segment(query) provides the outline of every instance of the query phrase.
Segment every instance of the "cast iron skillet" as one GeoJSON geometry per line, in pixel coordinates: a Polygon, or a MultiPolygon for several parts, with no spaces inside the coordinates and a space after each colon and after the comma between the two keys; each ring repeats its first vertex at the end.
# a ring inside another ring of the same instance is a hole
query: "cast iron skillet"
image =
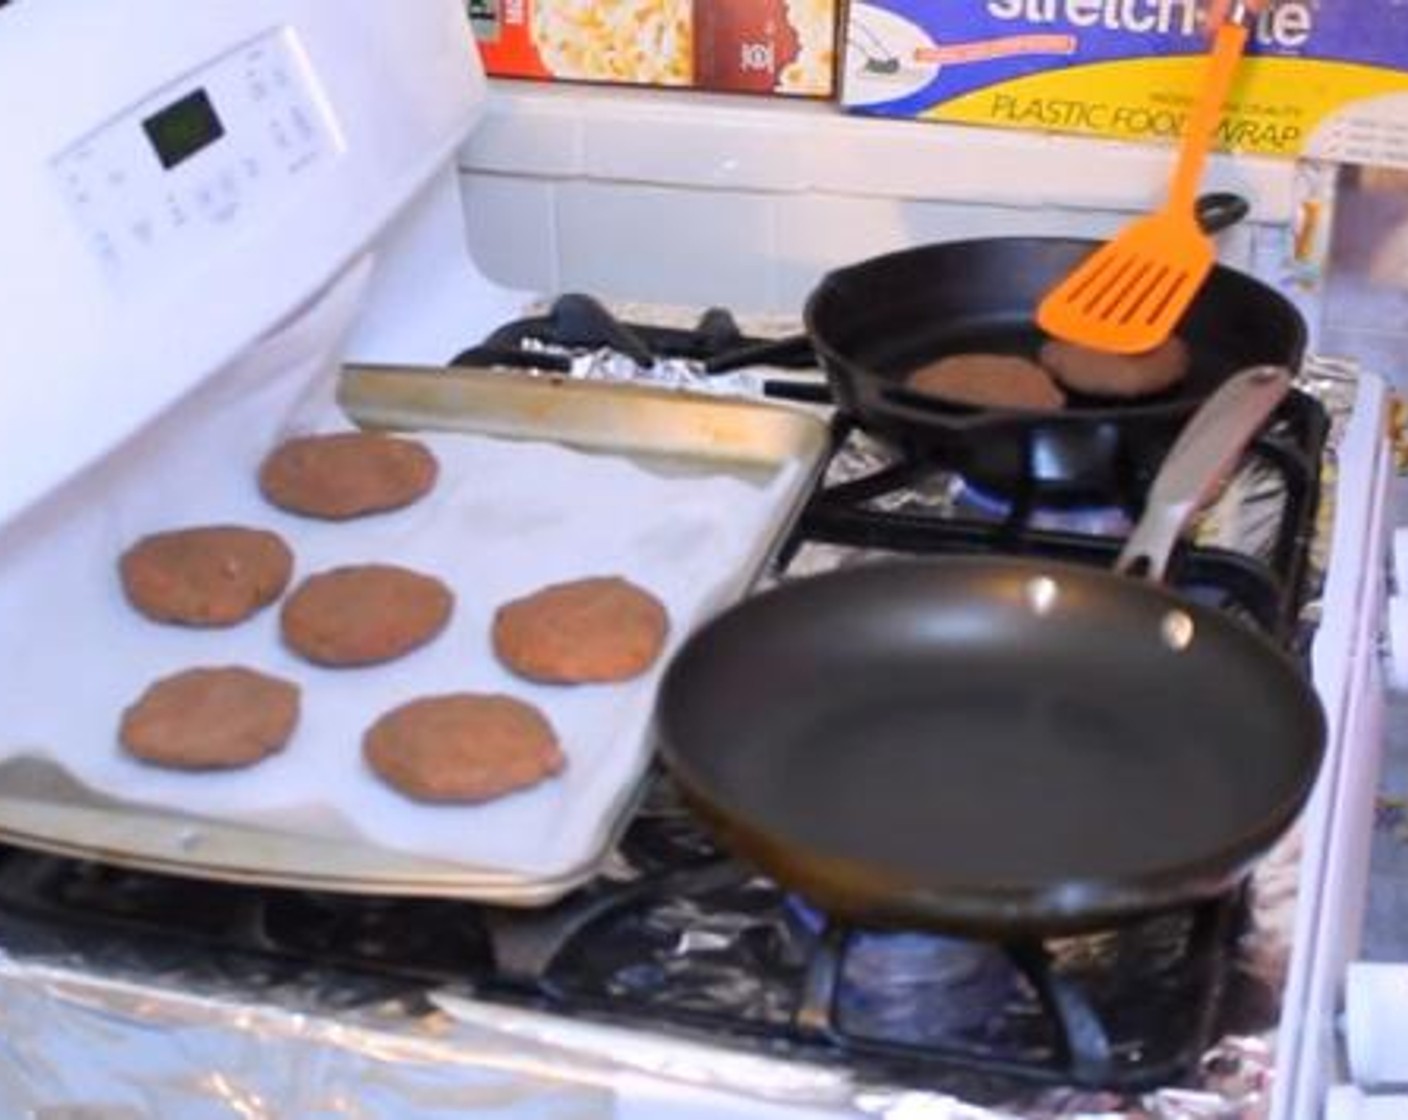
{"type": "MultiPolygon", "coordinates": [[[[938,558],[863,565],[789,583],[742,602],[695,631],[668,667],[658,696],[657,721],[662,753],[686,798],[738,854],[839,917],[867,926],[920,927],[1008,939],[1094,929],[1125,917],[1216,896],[1235,884],[1291,823],[1311,789],[1323,751],[1324,719],[1317,697],[1295,663],[1249,627],[1211,608],[1183,601],[1156,583],[1113,572],[1028,558],[938,558]]],[[[1188,514],[1208,489],[1206,476],[1227,466],[1230,432],[1239,447],[1285,392],[1286,371],[1272,387],[1261,370],[1228,382],[1174,450],[1123,562],[1145,558],[1157,575],[1188,514]]]]}
{"type": "MultiPolygon", "coordinates": [[[[1044,337],[1034,323],[1034,309],[1047,290],[1098,244],[1078,239],[1015,237],[939,243],[872,258],[827,274],[810,295],[804,310],[806,329],[839,406],[864,428],[946,463],[981,488],[1001,496],[1034,492],[1047,503],[1069,504],[1123,497],[1122,487],[1140,493],[1184,422],[1211,392],[1237,370],[1264,363],[1298,369],[1306,343],[1306,327],[1295,306],[1269,286],[1224,266],[1215,267],[1176,331],[1190,347],[1192,363],[1188,377],[1168,392],[1132,402],[1076,395],[1062,411],[1045,413],[973,407],[939,401],[903,388],[903,379],[917,367],[944,355],[974,352],[1016,353],[1034,358],[1044,337]]],[[[1247,212],[1244,200],[1226,194],[1201,198],[1198,212],[1205,228],[1216,231],[1234,223],[1247,212]]]]}

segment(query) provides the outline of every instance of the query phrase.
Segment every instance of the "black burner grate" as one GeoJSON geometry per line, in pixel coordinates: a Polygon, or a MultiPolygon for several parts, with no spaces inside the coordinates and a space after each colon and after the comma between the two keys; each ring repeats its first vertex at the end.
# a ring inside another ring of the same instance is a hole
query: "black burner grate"
{"type": "MultiPolygon", "coordinates": [[[[1035,555],[1072,562],[1110,567],[1139,511],[1137,504],[1113,503],[1108,518],[1099,510],[1050,511],[1041,506],[1034,491],[979,509],[941,489],[937,502],[886,500],[933,487],[934,476],[961,485],[941,461],[928,456],[882,455],[865,469],[831,472],[808,505],[780,559],[785,570],[803,546],[819,543],[873,551],[930,555],[991,553],[1035,555]],[[1120,522],[1124,529],[1064,530],[1049,523],[1061,521],[1120,522]]],[[[1239,548],[1180,546],[1171,560],[1169,578],[1190,599],[1231,612],[1288,647],[1296,643],[1319,501],[1320,466],[1330,427],[1324,408],[1312,398],[1293,391],[1245,457],[1251,471],[1260,472],[1269,526],[1252,542],[1239,548]]],[[[853,441],[868,439],[841,415],[834,422],[834,460],[846,454],[853,441]]]]}
{"type": "Polygon", "coordinates": [[[565,372],[571,367],[569,353],[605,349],[625,355],[645,370],[661,359],[685,359],[699,363],[702,373],[717,374],[755,365],[768,365],[784,368],[808,368],[816,365],[810,342],[803,334],[771,339],[746,335],[728,310],[710,307],[689,328],[624,322],[591,296],[570,292],[557,298],[544,314],[513,321],[496,330],[481,343],[455,355],[452,365],[552,369],[565,372]]]}
{"type": "Polygon", "coordinates": [[[621,846],[635,878],[592,884],[552,908],[522,911],[435,900],[383,899],[194,882],[9,850],[0,862],[0,927],[12,949],[41,944],[49,953],[85,951],[167,972],[171,961],[199,957],[203,971],[277,983],[311,969],[342,976],[368,1003],[441,985],[489,1000],[739,1045],[805,1060],[845,1063],[862,1075],[918,1086],[943,1085],[957,1072],[964,1076],[1135,1091],[1167,1083],[1193,1068],[1215,1035],[1217,1011],[1244,905],[1240,895],[1192,909],[1142,918],[1115,929],[1042,943],[1005,945],[911,933],[836,929],[800,901],[717,851],[679,805],[665,776],[654,774],[651,799],[621,846]]]}

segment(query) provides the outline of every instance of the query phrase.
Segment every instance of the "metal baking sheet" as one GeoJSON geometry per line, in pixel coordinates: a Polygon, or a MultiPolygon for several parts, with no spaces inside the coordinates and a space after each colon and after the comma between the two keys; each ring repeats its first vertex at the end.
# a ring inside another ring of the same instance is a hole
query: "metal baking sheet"
{"type": "MultiPolygon", "coordinates": [[[[365,427],[460,432],[546,442],[626,457],[660,474],[723,473],[754,480],[791,465],[786,489],[727,587],[731,598],[745,594],[761,573],[813,487],[829,445],[826,425],[817,415],[792,407],[648,387],[583,381],[519,372],[380,366],[348,366],[338,379],[338,402],[353,421],[365,427]]],[[[469,898],[518,905],[546,905],[599,873],[633,808],[633,791],[623,791],[610,825],[582,861],[565,872],[538,876],[438,860],[392,850],[352,837],[311,835],[277,825],[236,823],[120,801],[80,784],[69,772],[37,755],[20,755],[0,763],[0,841],[69,856],[208,879],[359,893],[469,898]]]]}

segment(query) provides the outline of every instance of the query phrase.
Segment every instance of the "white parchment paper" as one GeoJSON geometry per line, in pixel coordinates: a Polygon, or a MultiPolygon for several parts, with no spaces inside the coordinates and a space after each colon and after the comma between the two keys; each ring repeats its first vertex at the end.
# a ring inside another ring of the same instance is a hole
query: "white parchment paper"
{"type": "Polygon", "coordinates": [[[255,481],[258,464],[274,443],[294,432],[349,428],[333,400],[336,365],[318,345],[286,345],[227,372],[0,536],[0,757],[22,752],[46,755],[96,790],[128,801],[336,836],[350,831],[383,846],[514,874],[551,875],[572,870],[600,845],[647,762],[654,689],[669,652],[708,614],[739,594],[761,537],[777,524],[792,467],[761,483],[719,472],[659,473],[618,456],[584,453],[547,443],[454,434],[424,435],[442,467],[434,493],[406,510],[345,523],[325,523],[287,515],[263,502],[255,481]],[[233,629],[202,630],[159,625],[136,614],[124,599],[116,562],[124,547],[149,532],[197,523],[235,523],[273,529],[296,553],[295,580],[335,565],[384,560],[436,575],[450,585],[457,599],[450,625],[433,643],[387,666],[321,669],[283,649],[276,605],[233,629]],[[555,727],[569,762],[563,775],[535,788],[480,807],[426,807],[382,786],[360,759],[361,734],[381,713],[415,697],[454,691],[504,692],[540,706],[555,727]],[[667,653],[647,676],[618,685],[544,686],[518,680],[497,665],[488,639],[493,611],[501,603],[551,582],[598,574],[622,574],[655,592],[673,620],[667,653]],[[247,771],[191,774],[163,770],[126,758],[115,737],[121,713],[152,681],[191,666],[244,664],[291,679],[302,687],[302,716],[288,749],[247,771]]]}

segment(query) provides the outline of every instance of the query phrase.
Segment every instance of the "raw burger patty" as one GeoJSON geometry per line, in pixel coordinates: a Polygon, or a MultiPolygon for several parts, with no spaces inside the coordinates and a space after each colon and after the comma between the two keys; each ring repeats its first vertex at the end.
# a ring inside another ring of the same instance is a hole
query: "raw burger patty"
{"type": "Polygon", "coordinates": [[[594,577],[552,585],[501,606],[495,615],[491,634],[495,653],[506,667],[525,678],[550,683],[614,682],[632,678],[645,671],[661,653],[669,624],[664,605],[649,592],[620,577],[594,577]]]}
{"type": "Polygon", "coordinates": [[[1030,360],[1017,356],[993,354],[965,354],[945,357],[920,367],[909,374],[904,384],[912,390],[972,406],[1038,410],[1056,410],[1063,406],[1065,398],[1060,388],[1046,371],[1030,360]]]}
{"type": "Polygon", "coordinates": [[[266,499],[282,509],[305,516],[339,520],[396,509],[412,503],[431,489],[438,475],[438,463],[426,446],[413,440],[360,431],[292,438],[279,446],[265,458],[259,473],[259,486],[266,499]]]}
{"type": "Polygon", "coordinates": [[[300,689],[291,682],[242,667],[194,668],[156,681],[134,704],[124,710],[119,731],[120,742],[129,753],[146,762],[179,769],[199,770],[236,768],[251,765],[284,748],[299,718],[300,689]]]}
{"type": "Polygon", "coordinates": [[[364,735],[363,752],[368,765],[388,784],[408,796],[422,801],[475,803],[490,800],[537,783],[563,769],[565,762],[552,727],[537,708],[507,696],[462,693],[417,699],[382,715],[364,735]]]}
{"type": "Polygon", "coordinates": [[[455,598],[449,588],[437,578],[392,565],[368,564],[335,568],[312,576],[302,582],[284,602],[281,612],[281,632],[287,646],[316,664],[339,667],[371,664],[394,659],[428,642],[442,630],[451,615],[455,598]]]}
{"type": "Polygon", "coordinates": [[[1187,345],[1174,335],[1154,350],[1139,354],[1114,354],[1084,347],[1064,341],[1052,340],[1045,343],[1040,350],[1040,361],[1060,383],[1070,390],[1085,394],[1129,398],[1160,392],[1171,387],[1186,375],[1190,361],[1187,345]]]}
{"type": "Polygon", "coordinates": [[[239,623],[278,598],[287,587],[293,568],[293,554],[281,538],[269,531],[234,526],[218,525],[182,529],[147,535],[124,552],[119,563],[121,582],[128,600],[139,612],[157,621],[197,626],[225,626],[239,623]]]}

